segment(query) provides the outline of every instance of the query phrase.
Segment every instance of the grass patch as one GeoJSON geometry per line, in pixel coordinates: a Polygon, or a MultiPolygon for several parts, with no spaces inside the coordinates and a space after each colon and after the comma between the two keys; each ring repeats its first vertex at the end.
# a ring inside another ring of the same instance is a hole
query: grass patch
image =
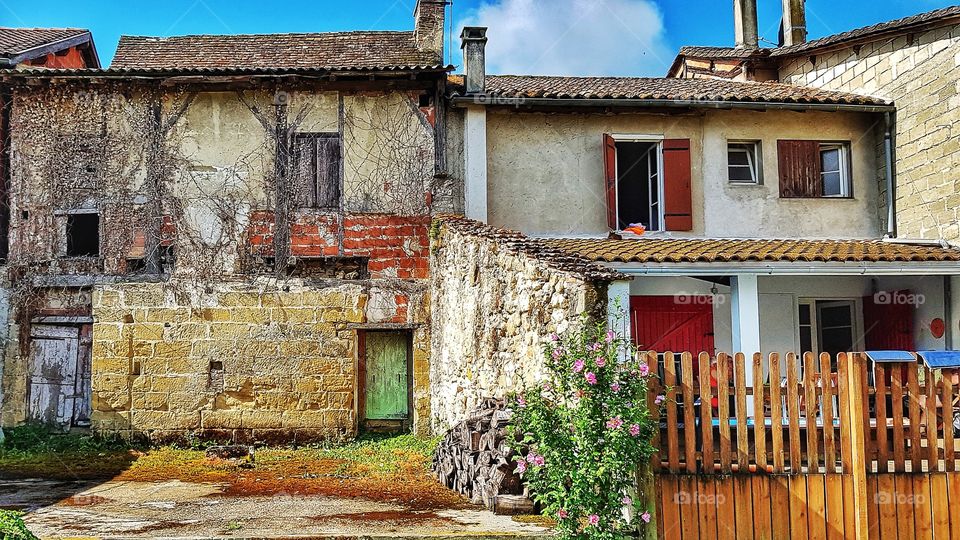
{"type": "Polygon", "coordinates": [[[21,518],[22,513],[12,511],[0,510],[0,539],[5,540],[37,540],[35,536],[27,529],[21,518]]]}
{"type": "Polygon", "coordinates": [[[55,479],[89,479],[109,477],[124,469],[136,458],[129,443],[119,438],[85,434],[64,434],[43,425],[25,424],[5,431],[6,439],[0,449],[0,475],[20,477],[39,477],[55,479]]]}

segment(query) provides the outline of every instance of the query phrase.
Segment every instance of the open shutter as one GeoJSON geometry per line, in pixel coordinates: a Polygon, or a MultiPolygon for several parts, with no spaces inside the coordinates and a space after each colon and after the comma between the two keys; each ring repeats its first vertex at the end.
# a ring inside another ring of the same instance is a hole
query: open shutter
{"type": "Polygon", "coordinates": [[[295,172],[294,184],[296,203],[299,208],[311,208],[316,206],[316,169],[317,165],[315,139],[307,136],[299,136],[294,139],[294,150],[295,172]]]}
{"type": "Polygon", "coordinates": [[[689,231],[693,230],[692,213],[691,160],[689,139],[665,139],[663,143],[664,194],[663,199],[666,231],[689,231]]]}
{"type": "Polygon", "coordinates": [[[780,188],[780,198],[806,198],[822,196],[822,188],[820,158],[820,143],[816,141],[788,140],[778,140],[778,153],[780,188]]]}
{"type": "Polygon", "coordinates": [[[914,320],[915,306],[907,302],[897,302],[896,298],[906,297],[912,294],[910,290],[903,290],[892,293],[881,293],[863,298],[864,336],[866,350],[894,350],[915,351],[914,320]]]}
{"type": "Polygon", "coordinates": [[[616,143],[612,136],[608,134],[603,134],[604,163],[605,185],[607,208],[607,225],[612,230],[620,230],[618,222],[617,211],[617,162],[616,143]]]}

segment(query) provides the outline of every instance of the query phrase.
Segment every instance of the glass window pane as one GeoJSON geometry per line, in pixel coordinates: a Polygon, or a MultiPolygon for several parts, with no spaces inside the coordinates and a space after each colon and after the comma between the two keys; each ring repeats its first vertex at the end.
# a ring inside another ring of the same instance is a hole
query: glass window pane
{"type": "Polygon", "coordinates": [[[819,314],[819,320],[821,327],[826,328],[846,326],[852,326],[852,317],[851,308],[847,305],[822,307],[819,314]]]}
{"type": "Polygon", "coordinates": [[[841,186],[842,180],[842,176],[840,172],[832,172],[822,174],[823,180],[823,196],[837,196],[842,195],[841,186]]]}
{"type": "Polygon", "coordinates": [[[731,166],[729,169],[729,180],[732,182],[750,183],[754,181],[751,169],[752,168],[740,166],[731,166]]]}
{"type": "Polygon", "coordinates": [[[731,165],[740,165],[745,166],[749,165],[749,159],[747,153],[744,149],[731,147],[728,154],[728,163],[731,165]]]}
{"type": "Polygon", "coordinates": [[[810,326],[802,326],[799,328],[800,338],[800,353],[811,352],[813,351],[812,334],[810,326]]]}
{"type": "Polygon", "coordinates": [[[799,321],[801,325],[811,325],[811,306],[808,304],[800,304],[799,307],[799,321]]]}
{"type": "Polygon", "coordinates": [[[823,172],[836,172],[840,171],[840,150],[836,148],[825,150],[821,150],[821,166],[823,172]]]}

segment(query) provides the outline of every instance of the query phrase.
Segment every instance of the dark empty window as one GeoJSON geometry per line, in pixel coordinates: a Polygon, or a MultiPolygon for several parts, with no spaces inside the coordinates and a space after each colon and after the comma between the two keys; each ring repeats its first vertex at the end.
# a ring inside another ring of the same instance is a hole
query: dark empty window
{"type": "Polygon", "coordinates": [[[619,229],[623,230],[640,223],[648,230],[654,231],[661,230],[661,214],[660,195],[661,191],[658,142],[622,142],[618,141],[616,145],[617,157],[617,180],[619,229]]]}
{"type": "Polygon", "coordinates": [[[99,215],[95,213],[85,213],[81,214],[67,214],[66,235],[66,255],[72,257],[94,257],[99,256],[99,215]]]}
{"type": "Polygon", "coordinates": [[[333,208],[339,206],[340,192],[340,165],[341,143],[339,133],[305,133],[296,135],[294,142],[295,182],[298,207],[305,208],[333,208]]]}

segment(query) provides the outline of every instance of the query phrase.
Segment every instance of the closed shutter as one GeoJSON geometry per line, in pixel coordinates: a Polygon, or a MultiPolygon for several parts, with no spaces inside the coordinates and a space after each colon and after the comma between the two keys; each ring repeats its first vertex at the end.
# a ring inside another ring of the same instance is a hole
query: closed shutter
{"type": "Polygon", "coordinates": [[[294,139],[295,171],[294,188],[297,206],[303,208],[330,208],[339,206],[340,190],[340,139],[338,135],[316,134],[301,134],[294,139]]]}
{"type": "Polygon", "coordinates": [[[316,165],[316,199],[318,207],[329,208],[339,206],[340,190],[340,137],[322,137],[316,139],[317,156],[316,165]]]}
{"type": "Polygon", "coordinates": [[[692,184],[690,145],[689,139],[666,139],[663,143],[664,194],[663,199],[666,231],[689,231],[693,230],[692,213],[692,184]]]}
{"type": "Polygon", "coordinates": [[[692,352],[695,356],[700,352],[715,353],[714,333],[713,300],[712,296],[681,296],[632,296],[630,302],[630,312],[631,332],[634,343],[640,351],[654,351],[661,353],[668,351],[681,352],[692,352]]]}
{"type": "Polygon", "coordinates": [[[816,141],[788,140],[778,140],[778,155],[781,198],[810,198],[822,196],[822,188],[820,158],[820,143],[816,141]]]}
{"type": "Polygon", "coordinates": [[[890,300],[879,304],[876,296],[867,296],[863,298],[864,335],[865,346],[867,350],[896,350],[911,351],[915,350],[914,322],[915,306],[907,302],[898,302],[893,299],[906,297],[912,294],[910,290],[902,290],[885,296],[890,300]]]}
{"type": "Polygon", "coordinates": [[[315,140],[311,137],[299,136],[294,139],[294,152],[295,168],[294,189],[296,205],[301,208],[312,208],[316,206],[316,179],[315,175],[316,167],[316,151],[315,140]]]}
{"type": "Polygon", "coordinates": [[[617,160],[616,143],[612,136],[608,134],[603,134],[605,188],[607,209],[607,226],[612,230],[618,230],[617,197],[617,160]]]}

